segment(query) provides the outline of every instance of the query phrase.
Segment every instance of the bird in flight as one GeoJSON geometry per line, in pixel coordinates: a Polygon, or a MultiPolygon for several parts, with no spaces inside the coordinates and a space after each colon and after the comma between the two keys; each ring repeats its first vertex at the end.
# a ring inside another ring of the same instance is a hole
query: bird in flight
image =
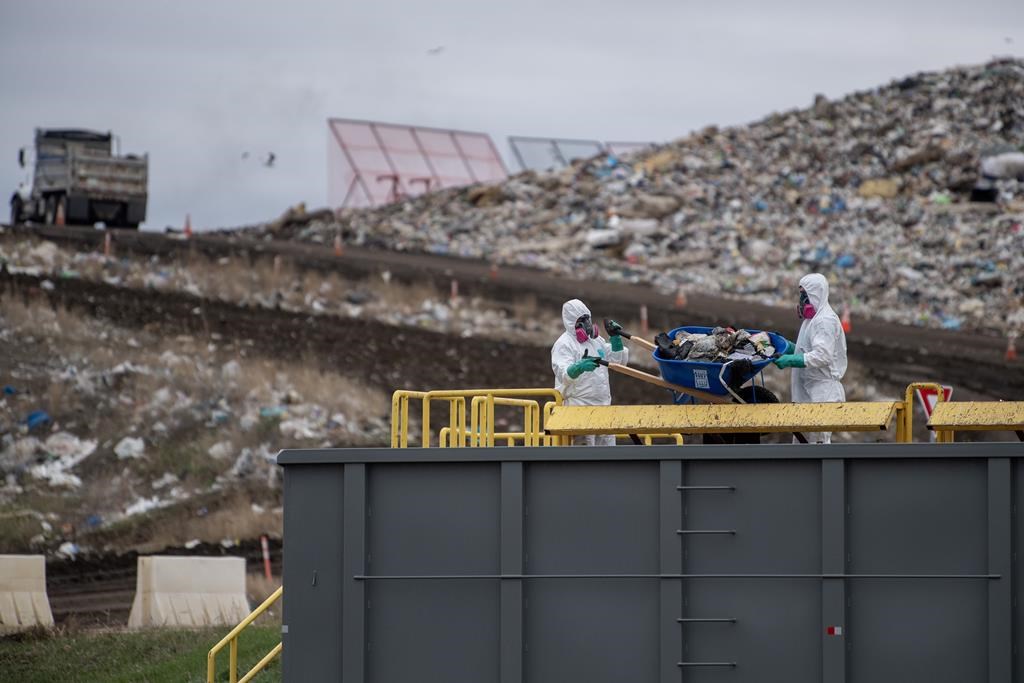
{"type": "Polygon", "coordinates": [[[444,51],[445,47],[442,45],[435,47],[427,50],[427,54],[431,56],[438,56],[444,51]]]}

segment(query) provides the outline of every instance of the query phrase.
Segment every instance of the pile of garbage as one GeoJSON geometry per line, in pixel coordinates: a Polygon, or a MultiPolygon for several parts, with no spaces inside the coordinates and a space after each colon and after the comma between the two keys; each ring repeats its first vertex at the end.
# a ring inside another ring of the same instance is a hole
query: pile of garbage
{"type": "MultiPolygon", "coordinates": [[[[103,529],[141,514],[240,489],[270,505],[278,500],[281,483],[274,456],[281,447],[375,445],[387,441],[386,396],[336,374],[292,362],[271,361],[211,338],[165,338],[155,332],[125,329],[63,310],[53,311],[45,301],[32,305],[11,297],[0,300],[0,423],[0,509],[32,510],[18,525],[29,530],[24,541],[29,547],[55,547],[82,532],[103,529]],[[29,523],[38,512],[38,523],[29,523]]],[[[0,552],[15,540],[12,532],[0,540],[0,552]]]]}
{"type": "Polygon", "coordinates": [[[662,359],[721,363],[738,360],[754,361],[771,359],[777,353],[768,333],[760,331],[752,332],[731,327],[714,327],[710,334],[694,333],[681,330],[673,337],[666,333],[659,333],[655,338],[658,354],[662,359]]]}
{"type": "Polygon", "coordinates": [[[776,304],[791,301],[800,276],[812,270],[825,273],[833,286],[833,303],[848,305],[852,313],[907,324],[1002,334],[1024,323],[1024,187],[1012,179],[997,181],[996,203],[969,203],[983,158],[1024,148],[1024,59],[1000,59],[987,64],[914,75],[833,101],[818,95],[810,108],[776,113],[748,126],[705,130],[630,157],[599,156],[550,173],[522,173],[499,185],[449,189],[381,208],[310,213],[310,221],[284,221],[253,228],[267,238],[294,239],[329,245],[339,236],[344,242],[396,250],[428,252],[536,267],[573,278],[649,284],[668,294],[689,290],[776,304]]]}

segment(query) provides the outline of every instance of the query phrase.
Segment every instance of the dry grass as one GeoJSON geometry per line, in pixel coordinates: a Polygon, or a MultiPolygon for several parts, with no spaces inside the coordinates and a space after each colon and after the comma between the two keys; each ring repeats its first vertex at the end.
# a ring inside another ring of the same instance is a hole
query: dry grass
{"type": "MultiPolygon", "coordinates": [[[[247,595],[251,603],[254,607],[262,603],[275,591],[281,586],[281,581],[280,577],[273,577],[268,579],[261,573],[249,573],[246,577],[246,587],[247,595]]],[[[274,607],[279,608],[280,602],[274,607]]]]}
{"type": "Polygon", "coordinates": [[[233,490],[224,492],[207,494],[186,503],[124,520],[88,533],[84,537],[85,543],[93,546],[117,548],[122,551],[131,549],[143,554],[156,552],[169,547],[181,547],[193,540],[216,544],[226,539],[235,541],[256,538],[264,534],[279,538],[284,530],[281,508],[271,508],[265,504],[262,512],[254,512],[250,491],[233,490]]]}

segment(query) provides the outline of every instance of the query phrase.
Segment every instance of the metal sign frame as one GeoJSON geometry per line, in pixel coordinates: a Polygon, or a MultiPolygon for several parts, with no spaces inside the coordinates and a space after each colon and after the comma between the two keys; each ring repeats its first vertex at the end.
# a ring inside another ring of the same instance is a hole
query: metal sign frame
{"type": "Polygon", "coordinates": [[[508,177],[508,169],[489,135],[481,132],[408,125],[356,119],[330,118],[328,122],[328,202],[341,207],[361,206],[370,207],[382,205],[436,190],[482,182],[500,182],[508,177]],[[342,170],[341,188],[332,174],[336,166],[331,157],[335,149],[347,170],[342,170]],[[385,193],[380,190],[381,183],[390,183],[385,193]],[[331,196],[337,190],[341,201],[334,201],[331,196]],[[363,135],[363,140],[351,139],[363,135]]]}

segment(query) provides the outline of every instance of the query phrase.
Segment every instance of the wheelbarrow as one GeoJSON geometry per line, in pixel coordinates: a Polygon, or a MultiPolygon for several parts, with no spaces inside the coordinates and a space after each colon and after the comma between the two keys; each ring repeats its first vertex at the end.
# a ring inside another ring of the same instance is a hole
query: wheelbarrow
{"type": "MultiPolygon", "coordinates": [[[[771,358],[732,360],[724,363],[668,359],[662,356],[656,344],[646,339],[629,334],[613,321],[605,320],[604,325],[608,334],[617,334],[649,350],[659,367],[661,377],[619,364],[599,361],[611,370],[669,389],[675,404],[714,403],[778,403],[777,397],[762,384],[758,385],[752,381],[786,349],[788,342],[783,336],[767,331],[772,345],[777,351],[771,358]]],[[[732,434],[712,435],[705,435],[704,443],[758,443],[760,434],[732,434]]],[[[711,334],[713,327],[684,326],[671,330],[668,334],[672,340],[682,332],[694,334],[711,334]]],[[[753,335],[760,330],[748,330],[753,335]]]]}
{"type": "MultiPolygon", "coordinates": [[[[779,355],[778,351],[770,358],[729,361],[724,363],[669,359],[664,357],[654,342],[630,334],[613,321],[605,320],[604,327],[609,334],[617,334],[651,351],[653,358],[658,365],[661,377],[619,364],[605,363],[610,369],[669,389],[673,394],[673,401],[679,405],[701,401],[711,403],[744,403],[777,402],[773,394],[764,387],[746,383],[754,379],[779,355]]],[[[695,326],[683,326],[669,331],[668,336],[673,340],[679,333],[710,334],[714,328],[695,326]]],[[[773,347],[778,350],[784,350],[789,342],[779,334],[768,332],[773,347]]],[[[755,335],[760,330],[747,330],[755,335]]]]}

